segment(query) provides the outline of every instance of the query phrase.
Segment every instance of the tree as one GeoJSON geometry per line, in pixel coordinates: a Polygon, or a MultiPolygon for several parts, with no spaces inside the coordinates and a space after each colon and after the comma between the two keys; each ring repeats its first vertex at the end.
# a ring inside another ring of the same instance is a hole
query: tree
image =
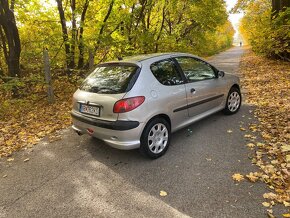
{"type": "Polygon", "coordinates": [[[84,24],[87,11],[89,4],[89,0],[86,0],[84,4],[83,9],[81,15],[80,25],[79,34],[79,42],[78,49],[79,47],[79,52],[78,69],[83,68],[84,64],[84,41],[83,37],[84,29],[84,24]]]}
{"type": "Polygon", "coordinates": [[[14,12],[14,6],[15,2],[12,0],[10,6],[8,0],[0,0],[0,36],[2,44],[5,60],[7,64],[8,68],[8,75],[11,77],[15,77],[20,76],[20,60],[21,46],[19,34],[18,29],[16,23],[14,12]]]}
{"type": "Polygon", "coordinates": [[[248,4],[244,5],[243,9],[245,14],[241,21],[240,30],[244,38],[248,40],[254,52],[262,54],[266,56],[271,57],[279,58],[290,61],[290,52],[289,48],[290,40],[289,34],[290,30],[290,7],[288,6],[290,1],[289,0],[287,4],[285,1],[277,0],[256,0],[252,1],[248,1],[248,4]]]}
{"type": "Polygon", "coordinates": [[[288,0],[272,0],[272,11],[273,15],[277,15],[277,13],[278,13],[285,10],[288,7],[290,7],[290,1],[288,0]]]}
{"type": "MultiPolygon", "coordinates": [[[[64,11],[62,3],[62,0],[56,0],[59,13],[60,21],[62,29],[62,35],[65,46],[66,60],[66,64],[68,69],[72,69],[74,66],[74,58],[72,55],[71,49],[69,41],[68,30],[66,23],[66,20],[64,11]]],[[[73,15],[72,18],[73,20],[73,15]]]]}

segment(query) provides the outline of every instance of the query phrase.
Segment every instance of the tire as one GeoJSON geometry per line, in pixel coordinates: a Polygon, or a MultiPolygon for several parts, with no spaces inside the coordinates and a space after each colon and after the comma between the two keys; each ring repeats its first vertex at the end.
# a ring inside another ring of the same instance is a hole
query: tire
{"type": "Polygon", "coordinates": [[[154,118],[153,120],[149,121],[145,128],[144,129],[140,139],[140,149],[139,149],[141,154],[148,157],[152,159],[156,159],[160,157],[165,154],[169,146],[171,137],[171,129],[169,124],[165,119],[161,118],[154,118]]]}
{"type": "Polygon", "coordinates": [[[224,114],[229,115],[230,115],[234,114],[238,112],[241,106],[242,98],[241,94],[239,89],[235,87],[232,87],[229,92],[227,98],[226,104],[224,110],[223,109],[224,114]]]}

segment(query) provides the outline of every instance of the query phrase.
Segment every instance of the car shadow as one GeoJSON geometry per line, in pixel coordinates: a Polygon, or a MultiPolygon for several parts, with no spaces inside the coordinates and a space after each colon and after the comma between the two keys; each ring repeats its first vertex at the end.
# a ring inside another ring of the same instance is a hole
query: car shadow
{"type": "Polygon", "coordinates": [[[257,171],[256,167],[251,165],[248,155],[249,152],[245,145],[247,142],[244,136],[247,132],[239,130],[242,126],[246,128],[249,123],[256,122],[250,112],[253,109],[245,104],[237,114],[230,116],[226,116],[220,112],[213,115],[191,125],[177,132],[172,135],[171,144],[166,154],[160,158],[155,160],[148,159],[139,154],[138,150],[124,151],[115,149],[108,146],[98,139],[88,138],[88,145],[86,148],[95,160],[105,165],[123,178],[128,182],[149,194],[158,198],[179,211],[190,216],[207,217],[258,217],[263,213],[263,209],[256,197],[261,195],[265,191],[263,187],[258,185],[252,188],[252,184],[246,182],[239,184],[235,184],[231,177],[235,173],[247,173],[257,171]],[[166,191],[168,196],[161,198],[158,193],[162,190],[166,191]]]}

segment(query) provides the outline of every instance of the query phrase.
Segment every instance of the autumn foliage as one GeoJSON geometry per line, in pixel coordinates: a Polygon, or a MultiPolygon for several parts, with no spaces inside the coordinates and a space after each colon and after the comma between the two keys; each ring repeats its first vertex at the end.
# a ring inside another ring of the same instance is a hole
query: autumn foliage
{"type": "MultiPolygon", "coordinates": [[[[290,61],[290,34],[289,36],[290,28],[290,7],[284,7],[277,11],[277,9],[273,8],[274,6],[272,2],[268,0],[243,1],[239,0],[245,4],[240,4],[241,9],[243,9],[245,14],[241,21],[241,24],[239,28],[241,33],[246,41],[251,45],[253,50],[257,53],[262,54],[268,57],[277,58],[285,60],[290,61]]],[[[288,3],[289,6],[289,0],[288,3]]]]}

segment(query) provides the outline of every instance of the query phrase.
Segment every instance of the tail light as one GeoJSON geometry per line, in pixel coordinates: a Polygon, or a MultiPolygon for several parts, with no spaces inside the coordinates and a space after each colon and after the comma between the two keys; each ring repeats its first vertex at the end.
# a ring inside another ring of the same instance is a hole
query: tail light
{"type": "Polygon", "coordinates": [[[130,98],[122,99],[116,102],[114,106],[113,111],[115,113],[123,113],[131,111],[135,109],[141,105],[145,100],[145,97],[143,96],[137,96],[139,97],[134,97],[130,98]]]}

